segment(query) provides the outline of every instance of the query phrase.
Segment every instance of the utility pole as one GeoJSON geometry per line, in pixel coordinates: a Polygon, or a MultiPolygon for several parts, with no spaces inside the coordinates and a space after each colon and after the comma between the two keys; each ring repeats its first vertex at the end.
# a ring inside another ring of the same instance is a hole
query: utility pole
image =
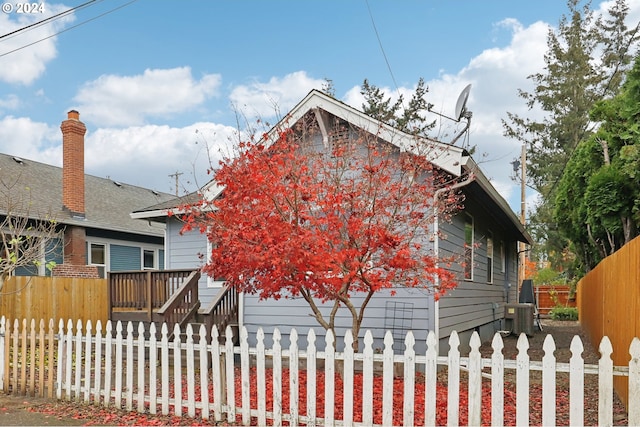
{"type": "Polygon", "coordinates": [[[183,174],[183,173],[176,171],[175,173],[167,175],[170,177],[176,178],[175,179],[175,195],[178,196],[179,194],[179,176],[183,174]]]}
{"type": "MultiPolygon", "coordinates": [[[[521,165],[521,204],[520,221],[523,226],[526,224],[526,162],[526,146],[524,143],[522,147],[520,163],[521,165]]],[[[518,289],[525,278],[526,249],[526,244],[523,242],[519,242],[518,249],[519,258],[518,279],[518,289]]]]}

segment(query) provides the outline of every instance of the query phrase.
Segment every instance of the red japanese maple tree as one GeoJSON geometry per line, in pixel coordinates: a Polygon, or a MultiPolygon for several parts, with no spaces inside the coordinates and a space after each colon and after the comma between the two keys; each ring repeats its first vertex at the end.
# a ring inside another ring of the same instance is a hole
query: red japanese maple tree
{"type": "Polygon", "coordinates": [[[239,291],[257,295],[262,299],[273,298],[302,297],[309,305],[315,318],[326,329],[334,330],[336,316],[342,306],[351,314],[353,336],[357,338],[367,305],[377,292],[402,287],[421,288],[431,291],[438,297],[456,285],[455,274],[446,268],[452,259],[437,258],[432,250],[434,218],[447,219],[460,208],[461,194],[446,190],[453,182],[449,176],[435,169],[425,156],[402,152],[395,147],[364,131],[339,129],[323,142],[316,127],[297,127],[280,130],[273,142],[267,134],[259,141],[243,143],[237,155],[222,161],[213,179],[225,189],[221,197],[191,205],[185,218],[185,229],[200,227],[214,247],[203,272],[224,280],[239,291]],[[437,189],[443,189],[437,203],[433,205],[437,189]]]}

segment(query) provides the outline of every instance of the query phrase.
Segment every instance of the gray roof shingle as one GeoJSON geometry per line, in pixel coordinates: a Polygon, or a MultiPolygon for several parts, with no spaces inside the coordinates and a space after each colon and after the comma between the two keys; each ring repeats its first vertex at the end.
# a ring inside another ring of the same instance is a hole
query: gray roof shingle
{"type": "Polygon", "coordinates": [[[28,201],[30,216],[38,219],[48,214],[60,223],[78,225],[90,228],[154,236],[163,236],[164,229],[145,221],[131,218],[130,213],[136,210],[175,199],[174,195],[122,183],[118,185],[112,180],[85,174],[85,218],[72,217],[69,211],[63,208],[62,199],[62,168],[26,159],[18,159],[6,154],[0,154],[0,194],[0,209],[0,214],[6,214],[7,206],[6,192],[10,194],[12,200],[22,197],[21,205],[28,201]]]}

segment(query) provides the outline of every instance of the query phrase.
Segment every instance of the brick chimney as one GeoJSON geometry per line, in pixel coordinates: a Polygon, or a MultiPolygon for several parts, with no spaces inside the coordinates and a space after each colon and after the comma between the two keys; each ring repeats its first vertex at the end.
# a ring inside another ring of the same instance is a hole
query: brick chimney
{"type": "Polygon", "coordinates": [[[79,119],[79,112],[75,110],[68,111],[68,119],[62,122],[61,127],[63,138],[63,168],[62,199],[63,207],[69,210],[74,217],[85,217],[85,193],[84,170],[84,136],[86,132],[86,127],[79,119]]]}
{"type": "MultiPolygon", "coordinates": [[[[68,113],[68,119],[62,122],[61,127],[63,138],[63,158],[62,199],[63,209],[68,210],[73,218],[80,219],[85,219],[85,187],[84,164],[84,136],[86,132],[86,127],[79,119],[79,112],[71,109],[68,113]]],[[[71,271],[86,268],[87,259],[86,248],[86,229],[80,225],[69,225],[65,227],[64,238],[64,264],[54,271],[55,275],[67,274],[71,271]]]]}

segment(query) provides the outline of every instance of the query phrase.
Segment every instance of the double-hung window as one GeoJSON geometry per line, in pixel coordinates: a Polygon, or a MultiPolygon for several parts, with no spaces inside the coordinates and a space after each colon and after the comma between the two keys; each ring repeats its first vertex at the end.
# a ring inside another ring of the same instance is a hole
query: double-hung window
{"type": "Polygon", "coordinates": [[[493,283],[493,279],[494,257],[494,246],[492,234],[488,234],[486,241],[487,263],[487,283],[493,283]]]}

